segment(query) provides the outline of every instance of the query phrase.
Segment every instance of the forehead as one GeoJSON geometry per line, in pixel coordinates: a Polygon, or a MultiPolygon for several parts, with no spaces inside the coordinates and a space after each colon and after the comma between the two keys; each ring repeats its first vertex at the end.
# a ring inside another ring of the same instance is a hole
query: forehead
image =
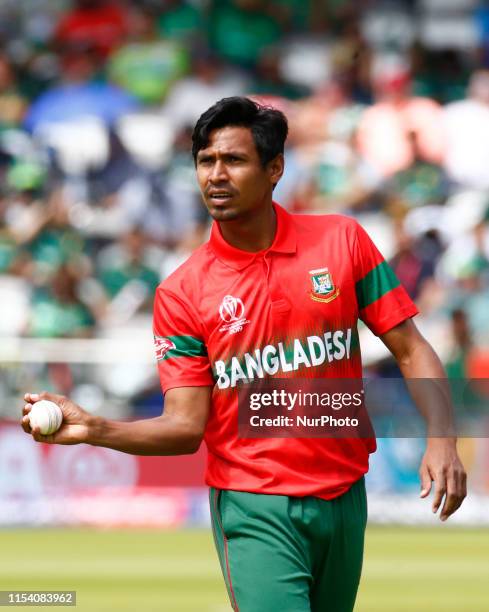
{"type": "Polygon", "coordinates": [[[208,143],[206,148],[201,150],[200,153],[218,153],[222,153],[232,151],[246,153],[250,155],[257,155],[256,147],[251,130],[249,128],[241,126],[227,126],[225,127],[216,129],[210,132],[208,143]]]}

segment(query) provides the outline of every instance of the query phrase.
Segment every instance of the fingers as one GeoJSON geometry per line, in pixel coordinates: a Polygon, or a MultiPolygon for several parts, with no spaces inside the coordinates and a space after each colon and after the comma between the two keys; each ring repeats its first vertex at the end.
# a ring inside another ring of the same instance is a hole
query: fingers
{"type": "Polygon", "coordinates": [[[65,400],[64,396],[44,391],[40,393],[26,393],[24,396],[25,401],[32,404],[38,401],[43,400],[48,400],[58,404],[59,405],[65,400]]]}
{"type": "MultiPolygon", "coordinates": [[[[32,436],[32,437],[36,442],[53,443],[54,441],[54,435],[42,435],[38,426],[30,427],[29,425],[29,432],[32,436]]],[[[27,417],[24,417],[23,419],[23,420],[27,417]]]]}
{"type": "Polygon", "coordinates": [[[443,522],[460,507],[466,495],[466,475],[463,470],[455,469],[449,473],[447,480],[447,492],[444,504],[440,514],[440,518],[443,522]]]}
{"type": "Polygon", "coordinates": [[[32,435],[33,439],[37,442],[50,443],[50,444],[54,443],[54,436],[53,434],[49,435],[44,435],[40,434],[39,428],[35,427],[32,431],[32,435]]]}
{"type": "Polygon", "coordinates": [[[22,430],[23,429],[25,433],[31,434],[32,433],[31,430],[29,417],[28,415],[24,415],[21,421],[22,430]]]}
{"type": "Polygon", "coordinates": [[[421,483],[421,487],[420,498],[424,498],[428,496],[431,490],[432,484],[432,478],[428,469],[426,465],[422,465],[419,472],[421,483]]]}
{"type": "Polygon", "coordinates": [[[445,473],[441,471],[436,474],[434,479],[435,487],[435,492],[433,501],[432,508],[433,513],[436,513],[438,510],[442,501],[443,497],[446,493],[447,487],[447,481],[445,473]]]}
{"type": "Polygon", "coordinates": [[[25,399],[26,403],[32,404],[40,400],[40,394],[32,393],[26,393],[24,396],[24,401],[25,399]]]}
{"type": "Polygon", "coordinates": [[[467,495],[467,475],[465,471],[465,470],[462,469],[461,481],[462,483],[462,493],[464,499],[467,495]]]}
{"type": "Polygon", "coordinates": [[[53,443],[54,435],[47,436],[43,436],[40,432],[39,428],[32,428],[30,423],[29,414],[32,408],[32,405],[37,402],[44,399],[52,401],[60,405],[65,398],[63,396],[46,392],[40,393],[26,393],[24,396],[25,404],[22,411],[21,427],[25,433],[32,435],[33,439],[39,442],[53,443]]]}
{"type": "Polygon", "coordinates": [[[32,408],[32,404],[30,403],[26,403],[23,408],[22,412],[23,416],[21,422],[22,429],[26,432],[26,433],[31,434],[31,430],[30,423],[29,414],[32,408]]]}
{"type": "Polygon", "coordinates": [[[456,441],[452,439],[430,439],[419,472],[422,484],[421,497],[426,497],[431,489],[430,475],[435,487],[432,509],[433,513],[437,512],[440,508],[444,499],[439,518],[444,521],[459,508],[467,494],[466,475],[463,465],[458,456],[456,448],[456,441]]]}
{"type": "Polygon", "coordinates": [[[48,392],[43,392],[39,395],[41,395],[41,399],[45,399],[53,402],[59,405],[63,405],[62,404],[66,398],[65,397],[61,395],[48,392]]]}

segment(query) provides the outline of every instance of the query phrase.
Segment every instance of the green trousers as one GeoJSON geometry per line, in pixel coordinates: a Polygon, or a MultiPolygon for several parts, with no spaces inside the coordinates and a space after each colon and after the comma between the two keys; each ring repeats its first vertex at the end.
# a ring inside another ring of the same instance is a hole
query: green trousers
{"type": "Polygon", "coordinates": [[[345,494],[331,500],[324,500],[314,497],[296,497],[250,493],[210,488],[211,515],[214,539],[233,610],[243,612],[349,612],[353,610],[361,573],[367,510],[364,478],[360,478],[345,494]]]}

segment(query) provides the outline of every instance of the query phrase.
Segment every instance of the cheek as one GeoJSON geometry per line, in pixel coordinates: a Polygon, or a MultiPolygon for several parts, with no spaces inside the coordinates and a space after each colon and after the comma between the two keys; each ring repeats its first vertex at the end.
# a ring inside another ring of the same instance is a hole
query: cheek
{"type": "Polygon", "coordinates": [[[202,171],[198,171],[197,170],[196,175],[197,182],[201,191],[203,191],[207,184],[207,174],[202,171]]]}
{"type": "Polygon", "coordinates": [[[269,186],[269,182],[263,176],[254,174],[244,176],[240,177],[240,180],[235,183],[241,191],[246,193],[252,196],[256,194],[261,194],[266,191],[269,186]]]}

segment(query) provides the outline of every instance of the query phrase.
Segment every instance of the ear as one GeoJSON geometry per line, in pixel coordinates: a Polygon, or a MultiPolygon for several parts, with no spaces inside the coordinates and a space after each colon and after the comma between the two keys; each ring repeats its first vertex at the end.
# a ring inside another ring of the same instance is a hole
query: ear
{"type": "Polygon", "coordinates": [[[283,174],[284,170],[284,154],[279,154],[272,160],[268,163],[267,168],[272,185],[275,186],[279,181],[283,174]]]}

